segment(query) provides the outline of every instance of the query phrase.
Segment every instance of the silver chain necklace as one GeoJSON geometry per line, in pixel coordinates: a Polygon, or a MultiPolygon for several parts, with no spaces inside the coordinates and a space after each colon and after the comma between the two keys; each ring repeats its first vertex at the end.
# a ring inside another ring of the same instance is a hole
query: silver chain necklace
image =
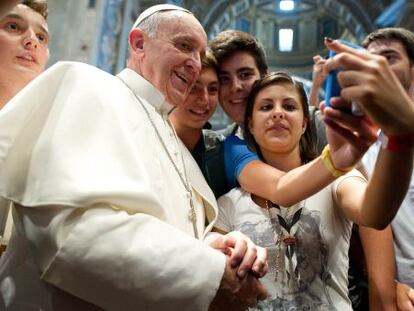
{"type": "MultiPolygon", "coordinates": [[[[187,196],[190,202],[190,208],[188,216],[192,223],[194,234],[197,239],[199,238],[197,230],[197,217],[193,201],[192,192],[191,188],[188,181],[185,164],[182,153],[180,151],[182,165],[183,165],[184,176],[180,171],[170,153],[156,126],[154,121],[151,116],[148,110],[139,98],[127,84],[119,77],[118,77],[131,92],[139,103],[143,109],[157,137],[174,168],[179,177],[182,184],[187,192],[187,196]]],[[[173,129],[174,136],[178,144],[178,137],[173,129]]],[[[167,118],[168,125],[172,126],[167,118]]]]}
{"type": "Polygon", "coordinates": [[[265,204],[271,228],[273,233],[273,237],[276,249],[276,254],[274,272],[274,281],[277,281],[279,272],[280,270],[280,258],[281,248],[282,236],[281,232],[278,233],[276,229],[274,224],[272,222],[273,217],[271,216],[270,209],[269,201],[265,199],[265,204]]]}

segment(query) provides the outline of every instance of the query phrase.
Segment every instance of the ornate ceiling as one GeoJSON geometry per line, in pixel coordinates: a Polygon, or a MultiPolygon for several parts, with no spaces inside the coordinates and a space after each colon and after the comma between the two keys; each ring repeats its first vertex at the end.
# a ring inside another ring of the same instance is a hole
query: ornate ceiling
{"type": "MultiPolygon", "coordinates": [[[[327,53],[323,45],[323,37],[327,36],[358,42],[362,40],[366,34],[377,28],[378,18],[387,11],[393,18],[397,13],[399,19],[396,23],[412,30],[414,29],[414,19],[412,18],[414,11],[414,0],[322,0],[295,0],[295,12],[283,12],[278,7],[279,0],[185,0],[175,2],[191,10],[197,17],[205,28],[210,38],[224,29],[239,29],[247,31],[256,36],[265,45],[271,69],[288,69],[295,74],[310,78],[312,62],[312,56],[319,54],[323,55],[327,53]],[[278,29],[288,27],[294,30],[293,50],[288,52],[280,52],[278,48],[278,29]],[[394,4],[393,12],[390,7],[394,4]]],[[[162,1],[153,1],[145,0],[140,2],[141,9],[162,1]]]]}

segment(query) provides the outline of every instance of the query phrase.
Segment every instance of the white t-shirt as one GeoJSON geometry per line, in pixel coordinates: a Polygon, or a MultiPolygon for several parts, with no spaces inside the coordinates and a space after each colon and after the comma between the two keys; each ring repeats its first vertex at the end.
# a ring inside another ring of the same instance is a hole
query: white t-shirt
{"type": "Polygon", "coordinates": [[[215,226],[227,232],[235,230],[240,231],[248,236],[258,245],[267,248],[268,253],[269,273],[262,279],[269,292],[270,296],[267,300],[259,304],[258,310],[295,310],[300,307],[300,310],[352,310],[351,303],[348,297],[348,250],[352,226],[352,222],[346,219],[341,209],[336,204],[336,190],[340,182],[349,177],[363,178],[359,172],[353,170],[316,194],[301,202],[289,208],[270,208],[271,217],[273,225],[271,225],[267,209],[262,208],[251,199],[251,195],[240,188],[236,188],[219,198],[219,216],[215,226]],[[296,237],[296,245],[288,247],[282,239],[289,234],[296,237]],[[280,238],[280,243],[275,242],[280,238]]]}
{"type": "MultiPolygon", "coordinates": [[[[397,279],[413,288],[414,288],[414,219],[414,179],[412,176],[408,191],[396,215],[391,224],[393,233],[394,244],[394,248],[396,260],[397,279]]],[[[364,156],[362,160],[362,166],[369,177],[372,173],[381,147],[381,134],[378,141],[373,145],[370,148],[364,156]]]]}

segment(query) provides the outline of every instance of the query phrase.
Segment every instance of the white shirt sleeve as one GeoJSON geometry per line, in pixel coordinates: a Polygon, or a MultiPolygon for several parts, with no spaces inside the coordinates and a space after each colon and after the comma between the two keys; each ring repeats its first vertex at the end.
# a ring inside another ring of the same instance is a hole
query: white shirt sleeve
{"type": "Polygon", "coordinates": [[[219,198],[217,202],[218,204],[219,211],[217,220],[215,224],[215,227],[222,230],[226,232],[230,232],[234,230],[234,221],[236,204],[234,196],[235,191],[231,190],[231,191],[224,195],[219,198]]]}

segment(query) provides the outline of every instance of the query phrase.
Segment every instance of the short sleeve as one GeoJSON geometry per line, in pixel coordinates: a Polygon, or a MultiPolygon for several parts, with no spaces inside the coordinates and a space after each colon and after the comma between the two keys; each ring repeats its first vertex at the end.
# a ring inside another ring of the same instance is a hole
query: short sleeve
{"type": "Polygon", "coordinates": [[[217,228],[222,230],[226,232],[230,232],[234,230],[235,203],[233,196],[235,189],[222,196],[218,200],[218,205],[219,211],[217,220],[214,226],[217,228]]]}
{"type": "Polygon", "coordinates": [[[224,142],[224,150],[225,166],[226,176],[228,180],[229,184],[232,188],[238,186],[238,178],[243,168],[250,162],[254,160],[260,160],[258,156],[250,150],[249,150],[245,141],[241,139],[234,135],[230,135],[224,142]]]}
{"type": "Polygon", "coordinates": [[[362,180],[362,181],[366,183],[367,181],[366,179],[361,172],[356,169],[351,170],[351,171],[335,180],[333,185],[334,197],[336,203],[337,201],[337,190],[340,184],[345,180],[349,178],[358,178],[362,180]]]}

